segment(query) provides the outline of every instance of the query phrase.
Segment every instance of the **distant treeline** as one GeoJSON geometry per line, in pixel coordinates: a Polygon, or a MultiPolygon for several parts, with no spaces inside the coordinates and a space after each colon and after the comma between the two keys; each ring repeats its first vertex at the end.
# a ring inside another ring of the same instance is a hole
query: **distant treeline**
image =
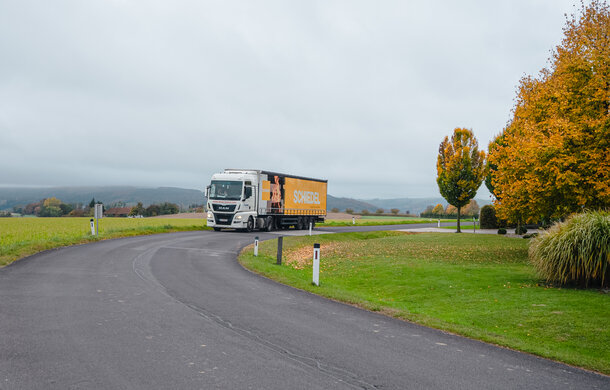
{"type": "MultiPolygon", "coordinates": [[[[424,218],[450,218],[452,219],[457,218],[457,209],[454,205],[449,205],[445,208],[442,204],[437,204],[436,206],[432,205],[429,205],[424,212],[419,215],[424,218]]],[[[475,217],[479,215],[480,208],[476,200],[472,199],[469,204],[462,208],[460,213],[462,217],[475,217]]]]}
{"type": "MultiPolygon", "coordinates": [[[[54,197],[50,197],[36,202],[30,203],[24,206],[13,206],[12,213],[23,215],[33,215],[39,217],[88,217],[93,216],[95,204],[104,204],[93,199],[88,204],[78,203],[65,203],[54,197]]],[[[109,211],[114,211],[107,216],[141,216],[146,217],[162,215],[176,214],[183,211],[186,212],[203,211],[203,205],[194,204],[190,205],[188,209],[184,210],[175,203],[165,202],[158,204],[152,204],[145,208],[142,202],[138,202],[136,206],[129,207],[123,202],[118,202],[109,206],[103,205],[104,212],[109,211]]],[[[11,217],[12,212],[0,212],[0,217],[11,217]]]]}

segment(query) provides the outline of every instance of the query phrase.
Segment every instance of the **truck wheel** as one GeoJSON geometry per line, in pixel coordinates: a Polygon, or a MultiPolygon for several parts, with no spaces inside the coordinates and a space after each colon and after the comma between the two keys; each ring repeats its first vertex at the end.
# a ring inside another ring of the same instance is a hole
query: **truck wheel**
{"type": "Polygon", "coordinates": [[[247,222],[246,231],[248,232],[252,232],[254,228],[254,221],[252,217],[250,216],[247,222]]]}
{"type": "Polygon", "coordinates": [[[295,230],[302,230],[303,228],[303,219],[302,217],[298,217],[297,222],[295,226],[295,230]]]}
{"type": "Polygon", "coordinates": [[[221,228],[217,227],[213,227],[214,231],[218,231],[217,232],[221,230],[221,228]]]}
{"type": "Polygon", "coordinates": [[[273,229],[273,218],[269,216],[269,217],[266,218],[265,226],[265,230],[268,232],[272,231],[273,229]]]}

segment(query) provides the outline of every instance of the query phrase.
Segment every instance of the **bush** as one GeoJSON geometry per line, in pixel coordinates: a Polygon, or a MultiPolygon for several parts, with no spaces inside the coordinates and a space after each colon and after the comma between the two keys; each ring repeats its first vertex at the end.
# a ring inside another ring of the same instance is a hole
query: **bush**
{"type": "Polygon", "coordinates": [[[505,228],[500,228],[497,233],[503,235],[507,234],[507,232],[505,228]]]}
{"type": "Polygon", "coordinates": [[[586,287],[593,285],[598,285],[605,287],[610,285],[610,212],[604,212],[598,211],[572,215],[564,222],[555,224],[546,232],[540,235],[531,241],[529,249],[529,256],[540,276],[551,282],[561,284],[573,284],[586,287]]]}
{"type": "Polygon", "coordinates": [[[340,212],[339,211],[339,209],[335,207],[331,209],[331,212],[336,213],[340,212]]]}
{"type": "Polygon", "coordinates": [[[515,234],[522,235],[526,233],[527,233],[527,228],[524,226],[519,225],[515,230],[515,234]]]}
{"type": "Polygon", "coordinates": [[[350,208],[346,208],[345,212],[348,214],[353,214],[354,210],[350,208]]]}
{"type": "Polygon", "coordinates": [[[480,213],[480,227],[483,229],[494,229],[499,227],[496,215],[495,208],[493,205],[486,205],[481,208],[480,213]]]}

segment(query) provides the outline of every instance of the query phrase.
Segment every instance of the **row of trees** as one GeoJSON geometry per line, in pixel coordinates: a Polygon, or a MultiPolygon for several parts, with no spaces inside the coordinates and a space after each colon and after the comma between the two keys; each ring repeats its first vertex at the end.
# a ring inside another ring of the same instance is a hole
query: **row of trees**
{"type": "Polygon", "coordinates": [[[572,16],[567,22],[562,43],[553,51],[550,68],[541,70],[539,78],[525,77],[520,81],[512,119],[505,128],[489,145],[489,155],[478,149],[478,143],[471,130],[458,128],[440,144],[437,162],[437,181],[441,195],[457,209],[459,233],[462,209],[473,198],[484,179],[489,190],[494,196],[498,217],[518,226],[523,223],[548,223],[584,209],[602,209],[610,207],[610,11],[607,4],[594,0],[587,6],[582,6],[580,16],[572,16]]]}
{"type": "Polygon", "coordinates": [[[159,205],[155,204],[150,205],[144,209],[142,202],[138,202],[136,206],[132,207],[130,213],[129,211],[129,216],[141,216],[148,217],[161,215],[165,215],[176,214],[180,212],[180,209],[178,205],[174,203],[165,202],[159,205]]]}
{"type": "MultiPolygon", "coordinates": [[[[360,214],[367,215],[376,214],[374,215],[386,214],[386,213],[385,209],[379,208],[377,209],[376,209],[374,213],[371,213],[368,209],[364,209],[360,211],[360,214]]],[[[389,210],[391,214],[396,215],[400,214],[400,210],[397,208],[393,208],[389,210]]],[[[347,208],[346,207],[345,212],[349,214],[353,214],[356,212],[351,208],[347,208]]],[[[332,208],[330,211],[334,213],[338,213],[340,210],[337,208],[332,208]]],[[[411,211],[407,210],[406,209],[406,214],[409,215],[411,211]]]]}
{"type": "MultiPolygon", "coordinates": [[[[445,207],[440,203],[435,206],[431,205],[427,206],[424,212],[422,212],[420,216],[426,218],[457,218],[458,212],[457,207],[450,204],[445,207]]],[[[478,216],[480,208],[475,199],[471,199],[467,205],[463,207],[460,211],[460,216],[464,216],[473,217],[478,216]]]]}
{"type": "MultiPolygon", "coordinates": [[[[22,207],[13,207],[13,212],[24,215],[34,215],[40,217],[86,217],[93,216],[93,209],[96,203],[102,204],[102,202],[97,201],[93,198],[89,204],[84,205],[80,203],[67,204],[54,197],[50,197],[27,205],[22,207]]],[[[180,207],[174,203],[165,202],[161,204],[152,204],[145,208],[141,202],[138,202],[136,206],[132,207],[129,216],[143,216],[147,217],[161,215],[176,214],[180,212],[180,207]]],[[[104,207],[104,211],[111,208],[122,207],[126,207],[124,202],[117,202],[109,208],[104,207]]],[[[202,205],[193,205],[200,208],[202,205]]],[[[10,212],[5,215],[10,217],[10,212]]]]}

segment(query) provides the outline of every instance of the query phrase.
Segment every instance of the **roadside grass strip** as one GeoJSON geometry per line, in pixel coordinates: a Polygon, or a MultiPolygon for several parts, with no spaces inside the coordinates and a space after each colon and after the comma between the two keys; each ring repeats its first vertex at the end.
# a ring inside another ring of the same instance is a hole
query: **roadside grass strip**
{"type": "Polygon", "coordinates": [[[112,238],[160,233],[210,229],[205,226],[205,221],[193,219],[158,219],[136,218],[101,218],[99,226],[99,236],[91,236],[90,218],[0,218],[0,268],[20,258],[53,248],[90,242],[112,238]]]}
{"type": "Polygon", "coordinates": [[[260,244],[258,257],[253,256],[252,246],[246,247],[240,256],[240,262],[247,268],[277,281],[333,299],[410,321],[605,373],[610,374],[610,297],[607,291],[593,289],[557,288],[546,284],[537,277],[527,258],[527,240],[492,235],[386,232],[348,233],[310,237],[284,237],[283,266],[275,266],[277,240],[265,241],[260,244]],[[313,242],[321,244],[320,287],[311,285],[313,242]]]}

